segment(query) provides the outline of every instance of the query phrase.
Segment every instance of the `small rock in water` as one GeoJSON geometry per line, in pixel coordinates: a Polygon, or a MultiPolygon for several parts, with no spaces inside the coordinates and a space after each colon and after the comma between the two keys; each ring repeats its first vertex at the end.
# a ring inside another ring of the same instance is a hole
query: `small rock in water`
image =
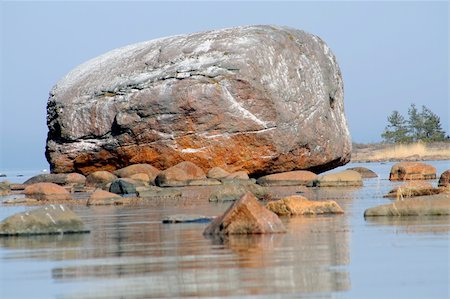
{"type": "Polygon", "coordinates": [[[0,236],[32,235],[53,234],[84,233],[90,232],[84,226],[84,224],[78,215],[65,206],[61,205],[49,205],[47,206],[13,215],[3,220],[0,224],[0,236]]]}
{"type": "Polygon", "coordinates": [[[365,210],[364,217],[385,216],[429,216],[450,215],[450,195],[439,194],[437,195],[423,196],[406,200],[399,200],[391,204],[382,205],[365,210]]]}
{"type": "Polygon", "coordinates": [[[94,205],[114,205],[118,203],[122,198],[120,195],[99,189],[96,189],[90,196],[87,202],[87,206],[94,205]]]}
{"type": "Polygon", "coordinates": [[[306,198],[302,196],[297,195],[287,197],[280,200],[269,202],[266,206],[268,209],[278,215],[305,215],[328,214],[340,214],[344,213],[341,207],[334,201],[311,201],[306,198]]]}
{"type": "Polygon", "coordinates": [[[193,181],[202,180],[206,180],[207,178],[203,170],[192,162],[184,161],[159,173],[155,180],[156,184],[161,187],[171,187],[188,186],[193,181]]]}
{"type": "Polygon", "coordinates": [[[263,197],[268,194],[267,188],[253,183],[243,184],[235,183],[237,184],[230,184],[229,182],[218,187],[217,190],[213,191],[210,196],[209,201],[213,202],[234,201],[238,199],[248,192],[252,193],[259,198],[263,197]]]}
{"type": "Polygon", "coordinates": [[[122,195],[136,195],[136,186],[126,179],[115,179],[111,184],[109,188],[109,192],[122,195]]]}
{"type": "Polygon", "coordinates": [[[450,185],[450,170],[445,170],[441,175],[439,179],[438,186],[441,187],[445,187],[450,185]]]}
{"type": "Polygon", "coordinates": [[[273,174],[260,177],[257,181],[257,184],[264,186],[290,186],[305,185],[309,182],[317,178],[316,174],[309,171],[301,170],[299,171],[293,171],[273,174]]]}
{"type": "Polygon", "coordinates": [[[39,200],[70,200],[71,197],[68,191],[62,187],[56,184],[52,183],[37,183],[35,184],[29,185],[25,188],[24,192],[27,197],[35,198],[39,200]]]}
{"type": "Polygon", "coordinates": [[[436,168],[431,165],[426,164],[421,162],[400,162],[393,165],[390,172],[389,180],[393,181],[410,180],[427,180],[436,178],[436,168]]]}
{"type": "Polygon", "coordinates": [[[362,178],[375,178],[379,176],[373,171],[367,168],[363,167],[352,167],[347,169],[350,170],[356,171],[361,174],[362,178]]]}
{"type": "Polygon", "coordinates": [[[363,185],[362,181],[362,177],[360,173],[352,170],[346,170],[336,173],[325,174],[320,176],[315,180],[311,181],[307,186],[314,187],[350,187],[355,186],[355,187],[363,185]]]}
{"type": "Polygon", "coordinates": [[[210,216],[206,216],[192,215],[178,214],[180,215],[174,215],[168,216],[162,219],[162,223],[208,223],[212,221],[215,217],[210,216]]]}
{"type": "Polygon", "coordinates": [[[248,192],[238,200],[233,203],[224,214],[216,218],[212,223],[208,225],[204,231],[203,235],[218,235],[241,234],[253,234],[276,233],[283,233],[287,231],[278,216],[261,205],[256,197],[252,193],[248,192]]]}

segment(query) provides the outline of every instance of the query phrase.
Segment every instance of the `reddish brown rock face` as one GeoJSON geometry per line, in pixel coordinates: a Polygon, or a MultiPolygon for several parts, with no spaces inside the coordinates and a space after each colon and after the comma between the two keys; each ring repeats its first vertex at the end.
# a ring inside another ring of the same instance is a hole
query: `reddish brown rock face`
{"type": "Polygon", "coordinates": [[[259,203],[257,198],[252,193],[248,192],[238,200],[234,202],[226,212],[221,216],[216,218],[211,224],[207,226],[204,232],[205,235],[218,235],[241,234],[252,234],[275,233],[283,233],[287,231],[278,216],[261,205],[259,203]]]}
{"type": "Polygon", "coordinates": [[[389,180],[419,180],[436,179],[436,168],[430,165],[424,163],[418,162],[401,162],[393,165],[390,172],[389,180]]]}
{"type": "Polygon", "coordinates": [[[183,161],[191,161],[206,171],[214,167],[220,167],[229,172],[244,170],[251,176],[305,169],[320,172],[345,164],[350,160],[351,142],[344,113],[342,78],[336,59],[326,44],[316,36],[295,29],[266,26],[249,26],[167,38],[132,45],[106,53],[74,69],[53,87],[48,103],[48,134],[46,155],[53,172],[79,172],[86,174],[99,170],[113,171],[131,164],[148,163],[159,169],[166,169],[183,161]]]}

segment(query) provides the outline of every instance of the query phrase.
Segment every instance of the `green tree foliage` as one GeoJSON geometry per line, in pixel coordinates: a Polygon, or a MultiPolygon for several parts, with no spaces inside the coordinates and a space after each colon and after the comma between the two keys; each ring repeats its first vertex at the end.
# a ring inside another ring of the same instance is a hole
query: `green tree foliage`
{"type": "Polygon", "coordinates": [[[391,143],[405,143],[410,141],[410,137],[408,135],[408,128],[407,123],[404,118],[399,112],[395,110],[387,119],[389,123],[386,127],[384,131],[381,136],[386,142],[391,143]]]}
{"type": "Polygon", "coordinates": [[[445,141],[445,133],[442,128],[439,117],[428,108],[426,106],[422,106],[422,110],[419,112],[415,104],[411,104],[408,110],[408,121],[397,111],[393,111],[387,119],[388,123],[384,131],[381,135],[385,142],[392,143],[405,143],[419,141],[429,142],[440,141],[445,141]]]}
{"type": "Polygon", "coordinates": [[[443,141],[445,138],[445,133],[442,128],[439,117],[426,107],[422,106],[421,116],[423,120],[422,127],[422,140],[428,142],[443,141]]]}

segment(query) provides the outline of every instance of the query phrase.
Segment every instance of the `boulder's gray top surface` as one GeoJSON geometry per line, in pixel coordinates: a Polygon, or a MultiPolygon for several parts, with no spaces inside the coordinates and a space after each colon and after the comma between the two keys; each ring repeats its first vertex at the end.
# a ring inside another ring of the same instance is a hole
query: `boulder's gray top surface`
{"type": "Polygon", "coordinates": [[[351,141],[344,114],[342,77],[334,55],[320,38],[300,30],[270,26],[247,26],[171,37],[139,43],[111,51],[80,65],[59,81],[51,91],[48,103],[48,135],[46,155],[54,172],[80,171],[85,174],[97,170],[113,170],[135,163],[148,163],[160,169],[165,169],[182,161],[192,161],[205,170],[217,166],[229,171],[245,170],[250,174],[265,174],[300,169],[325,170],[347,163],[350,157],[351,141]]]}

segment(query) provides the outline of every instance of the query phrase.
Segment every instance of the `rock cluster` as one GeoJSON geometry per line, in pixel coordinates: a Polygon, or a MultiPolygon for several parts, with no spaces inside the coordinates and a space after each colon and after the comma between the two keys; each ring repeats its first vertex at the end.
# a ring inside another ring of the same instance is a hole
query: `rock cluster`
{"type": "Polygon", "coordinates": [[[79,172],[86,175],[99,170],[113,171],[132,164],[147,163],[163,170],[184,161],[191,161],[205,171],[218,165],[231,173],[242,170],[252,176],[304,169],[321,172],[349,162],[351,150],[351,141],[344,113],[342,76],[335,57],[327,45],[318,37],[297,29],[269,26],[247,26],[165,38],[139,43],[114,50],[91,60],[74,69],[58,82],[51,91],[47,106],[48,134],[46,154],[53,173],[79,172]]]}

